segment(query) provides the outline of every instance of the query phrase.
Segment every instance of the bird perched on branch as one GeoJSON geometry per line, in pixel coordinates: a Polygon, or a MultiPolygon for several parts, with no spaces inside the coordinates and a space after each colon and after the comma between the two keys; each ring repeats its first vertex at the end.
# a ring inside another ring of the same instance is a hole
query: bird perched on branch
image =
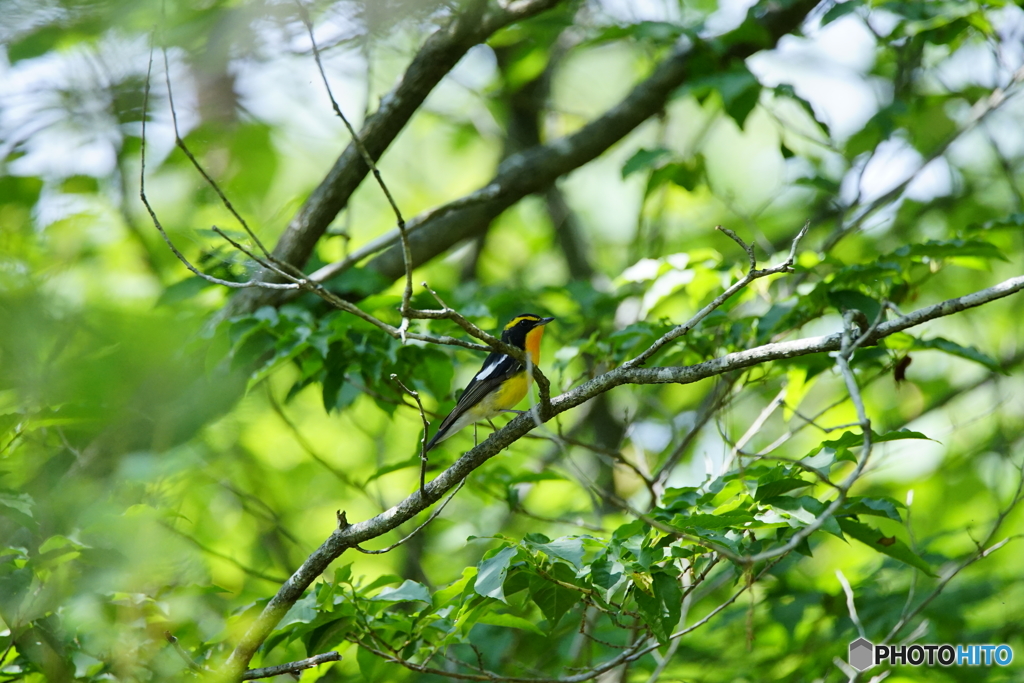
{"type": "MultiPolygon", "coordinates": [[[[502,412],[511,411],[527,394],[531,377],[523,363],[505,353],[493,352],[487,358],[478,372],[463,392],[454,409],[441,423],[436,434],[426,445],[427,451],[470,424],[483,420],[489,420],[502,412]]],[[[555,319],[551,317],[543,318],[534,314],[522,314],[513,318],[504,328],[500,339],[506,344],[525,351],[533,365],[538,365],[540,358],[540,345],[545,325],[555,319]]]]}

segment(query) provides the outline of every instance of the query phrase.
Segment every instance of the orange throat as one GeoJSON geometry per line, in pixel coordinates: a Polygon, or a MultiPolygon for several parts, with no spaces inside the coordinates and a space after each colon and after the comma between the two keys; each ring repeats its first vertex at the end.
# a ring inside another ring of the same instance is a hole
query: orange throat
{"type": "Polygon", "coordinates": [[[538,365],[540,358],[540,346],[544,331],[544,326],[539,326],[527,333],[525,344],[526,351],[529,353],[531,361],[534,365],[538,365]]]}

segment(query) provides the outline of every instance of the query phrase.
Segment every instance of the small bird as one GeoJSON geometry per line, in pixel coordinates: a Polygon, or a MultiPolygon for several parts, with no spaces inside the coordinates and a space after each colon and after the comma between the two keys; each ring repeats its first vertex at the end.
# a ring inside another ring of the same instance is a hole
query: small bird
{"type": "MultiPolygon", "coordinates": [[[[454,409],[441,423],[436,434],[426,445],[427,451],[470,424],[483,420],[489,420],[502,412],[509,411],[526,396],[531,379],[522,363],[509,355],[498,352],[492,352],[462,394],[454,409]]],[[[505,326],[501,336],[502,342],[527,352],[533,365],[538,365],[540,358],[540,345],[545,325],[555,319],[551,317],[544,318],[529,313],[516,316],[505,326]]]]}

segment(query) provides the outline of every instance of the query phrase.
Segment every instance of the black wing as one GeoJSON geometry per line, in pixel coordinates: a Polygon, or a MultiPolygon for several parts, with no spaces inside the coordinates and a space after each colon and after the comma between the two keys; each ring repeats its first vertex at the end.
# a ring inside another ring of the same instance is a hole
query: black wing
{"type": "Polygon", "coordinates": [[[485,361],[482,367],[467,386],[451,413],[442,421],[437,432],[427,445],[427,450],[431,449],[438,441],[444,437],[451,426],[458,418],[506,380],[523,370],[523,365],[518,361],[510,356],[497,352],[492,352],[485,361]]]}

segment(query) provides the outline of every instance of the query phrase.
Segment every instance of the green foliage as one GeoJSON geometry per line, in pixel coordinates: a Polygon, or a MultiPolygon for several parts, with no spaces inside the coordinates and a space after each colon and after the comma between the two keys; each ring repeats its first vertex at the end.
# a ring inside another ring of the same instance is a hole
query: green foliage
{"type": "MultiPolygon", "coordinates": [[[[375,183],[365,181],[343,207],[309,203],[350,138],[326,105],[302,25],[288,3],[15,2],[2,32],[11,84],[0,99],[0,459],[0,681],[170,681],[202,678],[193,668],[217,670],[281,584],[338,528],[417,500],[421,471],[428,481],[490,433],[486,424],[464,430],[420,460],[424,416],[434,430],[484,358],[467,348],[397,337],[306,292],[241,313],[222,288],[184,269],[135,200],[149,39],[167,47],[183,141],[268,248],[317,212],[338,216],[303,267],[307,273],[350,255],[394,227],[395,217],[375,183]]],[[[1024,607],[1019,567],[1022,323],[1018,294],[896,333],[851,355],[852,379],[825,353],[747,365],[698,383],[616,387],[545,423],[472,471],[439,516],[415,532],[429,512],[359,546],[370,551],[407,539],[391,552],[365,555],[350,547],[275,623],[250,666],[274,665],[337,649],[344,660],[302,673],[307,681],[433,681],[455,674],[498,680],[587,676],[634,681],[846,681],[836,663],[857,635],[938,643],[1006,643],[1024,649],[1017,616],[1024,607]],[[871,453],[847,381],[853,379],[871,422],[871,453]],[[981,558],[977,553],[1006,537],[1009,545],[981,558]]],[[[798,227],[812,219],[791,273],[756,279],[645,363],[648,368],[697,365],[776,342],[837,333],[848,316],[863,328],[1019,276],[1024,255],[1019,109],[1007,37],[1020,14],[1010,3],[849,1],[821,7],[801,50],[832,34],[866,44],[840,76],[878,94],[853,125],[794,69],[729,58],[740,46],[771,47],[762,17],[799,2],[757,2],[736,28],[719,36],[718,3],[686,0],[658,19],[576,1],[503,28],[468,55],[380,157],[381,173],[407,219],[483,186],[526,126],[540,141],[557,145],[642,82],[672,50],[689,49],[686,81],[635,133],[578,155],[598,159],[540,197],[484,209],[500,214],[465,252],[438,237],[411,232],[414,253],[434,255],[414,272],[413,307],[438,308],[424,281],[453,309],[492,333],[523,310],[550,313],[541,362],[555,397],[620,366],[706,306],[749,271],[748,255],[713,226],[721,223],[752,244],[760,269],[785,260],[798,227]],[[891,194],[907,159],[934,163],[891,194]]],[[[359,123],[364,94],[373,112],[419,46],[463,3],[358,2],[310,5],[328,76],[345,112],[359,123]]],[[[243,283],[259,270],[212,228],[258,252],[254,243],[172,140],[159,50],[147,105],[147,193],[175,245],[203,274],[243,283]]],[[[398,328],[404,286],[363,259],[325,285],[372,317],[398,328]]],[[[1018,680],[1014,668],[894,668],[890,680],[1018,680]]],[[[472,341],[452,320],[415,319],[408,333],[472,341]]]]}

